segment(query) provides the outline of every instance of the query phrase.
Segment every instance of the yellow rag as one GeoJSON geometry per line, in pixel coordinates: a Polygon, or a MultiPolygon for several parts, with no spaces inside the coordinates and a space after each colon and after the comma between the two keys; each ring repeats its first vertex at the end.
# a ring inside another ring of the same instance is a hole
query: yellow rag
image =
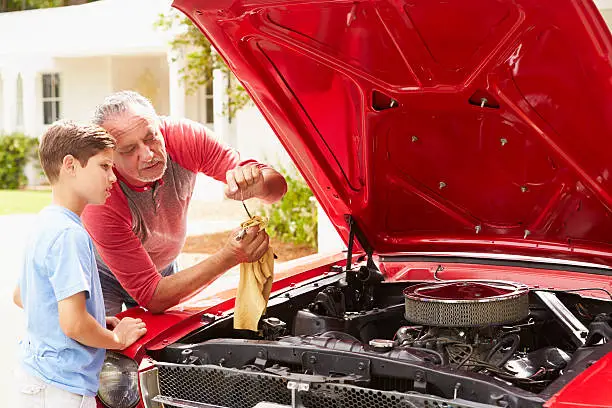
{"type": "MultiPolygon", "coordinates": [[[[266,309],[273,281],[274,267],[274,254],[273,250],[270,246],[267,251],[258,261],[249,263],[242,263],[240,266],[240,279],[237,291],[234,314],[234,328],[257,331],[258,323],[260,318],[266,309]]],[[[260,229],[264,229],[268,221],[259,216],[255,216],[241,224],[241,228],[245,229],[252,226],[259,225],[260,229]]]]}

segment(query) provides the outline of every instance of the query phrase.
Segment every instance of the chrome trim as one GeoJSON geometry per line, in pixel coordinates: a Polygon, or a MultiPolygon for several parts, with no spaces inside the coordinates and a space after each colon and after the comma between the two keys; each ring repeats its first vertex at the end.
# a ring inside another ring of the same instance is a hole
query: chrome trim
{"type": "Polygon", "coordinates": [[[165,396],[158,395],[153,398],[154,402],[161,404],[167,404],[172,405],[176,407],[183,408],[228,408],[221,406],[203,403],[184,400],[165,396]]]}
{"type": "Polygon", "coordinates": [[[529,291],[529,287],[525,284],[500,280],[468,279],[466,280],[441,280],[433,282],[427,282],[410,286],[403,291],[404,297],[415,301],[425,302],[455,304],[462,303],[477,303],[498,302],[511,299],[516,299],[527,295],[529,291]],[[497,285],[506,290],[511,290],[514,292],[485,298],[473,299],[445,299],[429,297],[420,293],[419,291],[433,289],[453,283],[476,283],[487,284],[491,286],[497,285]]]}
{"type": "Polygon", "coordinates": [[[536,263],[543,263],[551,265],[556,265],[571,266],[591,268],[611,270],[612,266],[608,265],[589,262],[567,260],[554,258],[508,254],[500,254],[480,252],[400,252],[396,253],[382,253],[377,255],[390,258],[403,256],[438,257],[476,258],[486,260],[517,261],[536,263]]]}
{"type": "Polygon", "coordinates": [[[574,343],[579,347],[584,345],[588,332],[588,330],[557,297],[555,293],[535,290],[534,292],[551,311],[560,319],[562,323],[570,332],[572,334],[574,343]]]}
{"type": "Polygon", "coordinates": [[[154,368],[139,372],[139,385],[143,404],[145,408],[164,408],[163,404],[154,399],[160,395],[159,384],[158,370],[155,366],[154,368]]]}

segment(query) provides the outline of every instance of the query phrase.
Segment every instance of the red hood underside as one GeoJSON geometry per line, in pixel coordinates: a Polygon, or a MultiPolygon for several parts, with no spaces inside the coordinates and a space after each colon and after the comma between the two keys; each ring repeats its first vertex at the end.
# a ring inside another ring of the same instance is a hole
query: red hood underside
{"type": "Polygon", "coordinates": [[[351,213],[375,252],[454,251],[493,252],[551,257],[612,265],[612,81],[610,32],[590,0],[522,0],[378,1],[176,0],[174,5],[188,15],[213,43],[245,86],[296,163],[345,241],[349,235],[344,215],[351,213]]]}

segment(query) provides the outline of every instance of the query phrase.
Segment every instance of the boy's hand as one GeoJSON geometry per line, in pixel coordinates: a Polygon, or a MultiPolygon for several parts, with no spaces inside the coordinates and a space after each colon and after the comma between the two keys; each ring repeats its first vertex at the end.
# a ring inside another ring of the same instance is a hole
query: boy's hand
{"type": "Polygon", "coordinates": [[[146,325],[141,319],[137,319],[126,317],[119,321],[113,331],[113,332],[118,343],[118,350],[123,350],[131,345],[146,333],[146,325]]]}
{"type": "Polygon", "coordinates": [[[13,300],[15,304],[19,307],[23,309],[23,307],[20,293],[20,289],[19,285],[17,285],[14,290],[13,296],[13,300]]]}
{"type": "Polygon", "coordinates": [[[117,326],[120,321],[120,319],[114,316],[107,316],[106,319],[106,325],[107,329],[112,330],[117,326]]]}

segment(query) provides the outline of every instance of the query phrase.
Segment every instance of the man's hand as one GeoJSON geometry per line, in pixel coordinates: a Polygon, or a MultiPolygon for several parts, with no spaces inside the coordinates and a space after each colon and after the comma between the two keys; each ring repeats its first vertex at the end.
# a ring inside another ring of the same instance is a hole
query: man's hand
{"type": "Polygon", "coordinates": [[[266,252],[269,246],[269,237],[265,230],[260,230],[258,226],[247,228],[245,234],[239,239],[237,239],[239,233],[242,229],[237,229],[232,232],[223,249],[234,261],[237,264],[248,262],[254,262],[260,259],[266,252]]]}
{"type": "Polygon", "coordinates": [[[254,197],[262,197],[265,189],[264,178],[261,170],[257,164],[248,164],[244,166],[240,166],[228,171],[226,174],[226,178],[225,197],[236,200],[245,200],[254,197]]]}

